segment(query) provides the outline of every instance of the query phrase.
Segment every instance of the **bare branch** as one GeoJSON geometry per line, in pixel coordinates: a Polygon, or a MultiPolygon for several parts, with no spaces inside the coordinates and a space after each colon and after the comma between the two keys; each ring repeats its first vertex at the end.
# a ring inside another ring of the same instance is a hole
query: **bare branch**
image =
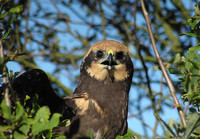
{"type": "MultiPolygon", "coordinates": [[[[3,68],[3,74],[2,72],[3,78],[3,84],[6,85],[5,92],[4,90],[4,95],[7,106],[9,106],[10,108],[11,104],[9,97],[9,91],[7,85],[7,77],[8,71],[7,73],[7,68],[5,68],[7,67],[3,68]]],[[[4,58],[4,50],[1,38],[0,41],[0,54],[1,58],[4,58]]]]}
{"type": "Polygon", "coordinates": [[[140,0],[141,5],[142,9],[145,19],[149,33],[151,42],[157,59],[163,74],[163,76],[164,76],[169,88],[171,96],[173,97],[175,105],[178,106],[177,109],[182,123],[183,127],[186,127],[186,123],[184,113],[180,105],[179,101],[176,96],[175,91],[175,89],[171,80],[167,72],[168,71],[166,71],[161,58],[157,49],[154,37],[153,35],[151,26],[149,17],[148,12],[147,12],[145,7],[144,2],[143,0],[140,0]]]}

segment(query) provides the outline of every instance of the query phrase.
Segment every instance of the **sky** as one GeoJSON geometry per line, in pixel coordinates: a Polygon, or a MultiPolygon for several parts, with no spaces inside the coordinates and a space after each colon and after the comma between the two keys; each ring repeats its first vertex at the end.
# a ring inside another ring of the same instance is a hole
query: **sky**
{"type": "MultiPolygon", "coordinates": [[[[171,119],[173,119],[176,121],[180,120],[176,109],[166,107],[164,110],[165,110],[164,115],[163,114],[159,115],[163,118],[163,120],[167,122],[171,119]]],[[[133,117],[128,119],[129,128],[135,132],[139,133],[140,134],[144,134],[144,131],[140,121],[137,119],[133,117]]],[[[49,62],[43,60],[37,57],[36,62],[40,67],[42,69],[47,72],[51,73],[55,70],[55,65],[49,62]]],[[[77,46],[79,42],[73,41],[72,40],[73,38],[66,34],[62,34],[57,37],[61,40],[61,45],[65,46],[72,46],[76,44],[77,42],[77,46]]],[[[143,115],[143,117],[145,121],[152,129],[155,121],[154,111],[146,111],[143,115]]],[[[64,69],[61,74],[59,76],[60,81],[68,87],[74,90],[75,88],[74,84],[69,80],[67,73],[66,73],[64,69]]],[[[7,65],[8,69],[13,71],[16,72],[21,70],[20,65],[15,62],[8,62],[7,65]]],[[[136,99],[139,94],[138,90],[132,87],[130,91],[130,100],[136,100],[136,99]]],[[[143,99],[140,103],[141,103],[141,107],[144,108],[151,103],[151,101],[147,99],[143,99]]],[[[144,19],[142,15],[138,15],[138,18],[137,23],[139,24],[144,23],[144,19]]],[[[86,29],[82,26],[72,26],[72,30],[73,29],[81,28],[83,35],[87,29],[86,29]]],[[[161,78],[161,72],[157,70],[156,74],[151,78],[161,78]]],[[[187,0],[183,2],[185,2],[185,6],[189,8],[191,8],[191,3],[187,0]]],[[[76,16],[71,13],[70,14],[74,21],[78,21],[79,20],[76,16]]],[[[34,47],[38,47],[31,44],[29,46],[28,44],[28,49],[34,49],[34,47]]],[[[149,74],[151,74],[153,70],[154,72],[153,66],[147,68],[149,68],[149,74]]],[[[162,134],[162,130],[160,126],[159,125],[158,132],[161,136],[162,134]]],[[[47,3],[44,8],[51,8],[53,11],[53,8],[47,3]]],[[[147,134],[151,137],[153,132],[149,130],[147,134]]],[[[79,71],[78,70],[71,73],[75,75],[79,73],[79,71]]],[[[132,106],[128,108],[133,112],[135,111],[135,110],[132,106]]],[[[33,5],[31,5],[31,10],[35,10],[33,5]]],[[[79,6],[74,4],[74,8],[79,8],[79,6]]],[[[152,88],[157,88],[157,86],[152,86],[152,88]]],[[[65,12],[69,13],[69,10],[65,12]]],[[[99,38],[100,40],[103,38],[99,38]]],[[[80,13],[83,14],[85,13],[80,13]]],[[[138,63],[133,63],[136,64],[138,63]]]]}

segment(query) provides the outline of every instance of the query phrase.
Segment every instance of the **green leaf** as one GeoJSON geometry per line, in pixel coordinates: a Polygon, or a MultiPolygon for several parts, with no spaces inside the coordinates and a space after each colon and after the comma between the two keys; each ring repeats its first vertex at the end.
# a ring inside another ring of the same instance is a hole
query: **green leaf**
{"type": "Polygon", "coordinates": [[[188,23],[192,30],[194,30],[196,25],[197,24],[195,19],[193,18],[191,18],[187,20],[188,23]]]}
{"type": "Polygon", "coordinates": [[[129,132],[123,136],[118,136],[114,139],[134,139],[135,138],[133,134],[130,132],[129,132]]]}
{"type": "Polygon", "coordinates": [[[89,130],[87,134],[88,138],[91,139],[92,139],[92,135],[93,136],[91,131],[89,130]]]}
{"type": "Polygon", "coordinates": [[[22,125],[19,129],[22,133],[27,134],[30,130],[30,125],[26,124],[22,125]]]}
{"type": "Polygon", "coordinates": [[[44,128],[47,123],[48,122],[43,121],[39,121],[32,126],[32,131],[34,136],[41,132],[47,130],[44,128]]]}
{"type": "Polygon", "coordinates": [[[3,40],[5,40],[8,36],[11,30],[11,27],[9,27],[6,31],[2,37],[3,40]]]}
{"type": "Polygon", "coordinates": [[[41,107],[39,110],[38,110],[34,119],[34,124],[33,122],[32,129],[33,135],[36,135],[41,132],[45,130],[47,130],[47,125],[48,127],[49,120],[48,120],[50,116],[50,111],[48,107],[46,106],[41,107]]]}
{"type": "Polygon", "coordinates": [[[24,102],[30,99],[30,96],[26,95],[24,102]]]}
{"type": "Polygon", "coordinates": [[[188,70],[190,70],[192,66],[192,63],[189,61],[193,61],[195,57],[195,52],[193,51],[188,51],[186,57],[185,69],[188,70]]]}
{"type": "Polygon", "coordinates": [[[18,13],[22,11],[23,9],[23,5],[19,5],[15,7],[10,9],[9,12],[12,13],[18,13]]]}
{"type": "Polygon", "coordinates": [[[9,107],[10,106],[7,106],[5,99],[3,101],[2,99],[1,106],[3,114],[4,117],[8,119],[11,119],[11,111],[9,107]]]}
{"type": "Polygon", "coordinates": [[[54,135],[53,138],[58,139],[66,139],[66,136],[58,135],[54,135]]]}
{"type": "Polygon", "coordinates": [[[0,132],[3,132],[9,129],[10,128],[12,127],[10,126],[3,125],[5,126],[0,126],[0,132]]]}
{"type": "Polygon", "coordinates": [[[59,120],[61,116],[61,114],[55,113],[54,115],[53,113],[52,119],[51,117],[50,121],[40,121],[33,125],[33,129],[32,132],[33,130],[33,135],[35,135],[41,132],[46,130],[50,130],[57,126],[58,125],[60,120],[59,120]]]}
{"type": "Polygon", "coordinates": [[[187,125],[185,131],[184,135],[184,139],[188,139],[189,138],[191,133],[200,125],[200,115],[199,114],[195,112],[196,113],[192,113],[189,118],[186,125],[187,125]]]}
{"type": "Polygon", "coordinates": [[[38,110],[34,119],[36,120],[40,120],[41,122],[46,121],[48,121],[50,115],[50,111],[48,107],[46,106],[41,107],[39,110],[38,110]]]}
{"type": "Polygon", "coordinates": [[[45,128],[47,129],[51,129],[55,127],[59,124],[61,115],[62,114],[54,113],[48,124],[47,124],[45,128]]]}
{"type": "Polygon", "coordinates": [[[198,4],[195,4],[194,8],[195,12],[195,15],[199,16],[200,14],[200,7],[199,9],[200,2],[196,3],[198,4]]]}
{"type": "Polygon", "coordinates": [[[175,124],[175,121],[172,117],[168,122],[169,127],[172,129],[173,129],[175,124]]]}
{"type": "Polygon", "coordinates": [[[7,138],[4,134],[0,132],[0,139],[7,139],[7,138]]]}
{"type": "MultiPolygon", "coordinates": [[[[188,61],[192,63],[192,65],[196,68],[194,69],[198,69],[199,71],[200,67],[200,63],[192,61],[188,61]]],[[[198,75],[198,74],[197,73],[197,75],[198,75]]]]}
{"type": "Polygon", "coordinates": [[[172,74],[182,74],[178,69],[174,68],[169,68],[169,72],[172,74]]]}
{"type": "Polygon", "coordinates": [[[160,68],[157,64],[156,66],[153,66],[153,69],[157,71],[158,70],[160,70],[160,68]]]}
{"type": "Polygon", "coordinates": [[[5,18],[8,14],[10,12],[6,12],[2,14],[0,14],[0,19],[3,18],[5,18]]]}
{"type": "Polygon", "coordinates": [[[194,37],[198,37],[199,36],[195,34],[197,33],[183,33],[179,36],[185,35],[194,37]]]}
{"type": "Polygon", "coordinates": [[[16,112],[15,121],[17,121],[23,116],[24,112],[24,110],[21,104],[19,103],[21,102],[16,102],[17,106],[16,112]]]}
{"type": "Polygon", "coordinates": [[[175,55],[173,63],[176,64],[180,62],[181,61],[181,57],[180,53],[179,53],[175,55]]]}
{"type": "Polygon", "coordinates": [[[193,52],[197,51],[200,51],[200,45],[197,45],[197,46],[189,48],[189,51],[195,51],[193,52]]]}
{"type": "Polygon", "coordinates": [[[20,132],[15,131],[14,134],[14,139],[26,139],[25,135],[18,133],[20,132]]]}
{"type": "Polygon", "coordinates": [[[37,121],[31,118],[27,118],[29,119],[25,119],[21,122],[23,123],[27,123],[25,124],[31,125],[37,122],[37,121]]]}
{"type": "Polygon", "coordinates": [[[11,24],[17,19],[17,15],[15,14],[13,14],[12,19],[11,17],[10,24],[11,24]]]}

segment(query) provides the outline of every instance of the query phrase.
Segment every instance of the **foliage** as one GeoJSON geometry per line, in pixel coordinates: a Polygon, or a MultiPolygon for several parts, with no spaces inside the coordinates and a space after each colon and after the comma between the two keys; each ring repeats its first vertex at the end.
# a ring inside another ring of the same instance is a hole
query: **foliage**
{"type": "Polygon", "coordinates": [[[38,109],[38,111],[37,111],[33,109],[32,110],[28,109],[24,109],[24,107],[18,102],[16,102],[16,105],[12,107],[14,109],[13,110],[9,108],[6,104],[5,100],[4,99],[1,103],[0,108],[0,113],[2,114],[0,118],[1,119],[0,132],[0,137],[3,138],[13,138],[17,139],[20,138],[24,139],[29,138],[51,138],[52,136],[52,132],[51,134],[52,129],[58,125],[59,123],[59,119],[61,115],[56,113],[50,118],[50,112],[49,108],[45,106],[38,109]]]}
{"type": "MultiPolygon", "coordinates": [[[[180,88],[178,89],[182,90],[182,93],[183,103],[187,102],[188,107],[185,108],[186,113],[189,106],[189,111],[187,115],[187,125],[185,129],[183,130],[184,132],[184,137],[185,139],[192,138],[198,138],[200,134],[199,130],[200,120],[200,116],[198,113],[200,109],[200,83],[200,52],[199,54],[200,49],[200,45],[198,42],[197,45],[188,49],[185,57],[180,55],[181,54],[176,54],[170,61],[171,65],[171,69],[169,71],[173,74],[175,74],[179,76],[180,83],[180,88]]],[[[189,19],[188,18],[188,23],[191,27],[192,33],[185,33],[185,35],[194,36],[198,38],[199,38],[200,24],[200,20],[199,11],[200,3],[199,3],[194,6],[195,11],[195,15],[189,19]]],[[[181,132],[176,130],[178,134],[179,132],[181,132]]],[[[178,136],[180,135],[175,135],[178,136]]]]}
{"type": "MultiPolygon", "coordinates": [[[[5,86],[8,85],[17,74],[9,71],[16,68],[8,65],[10,61],[15,61],[11,64],[19,65],[21,71],[25,71],[31,68],[41,68],[47,72],[54,88],[61,96],[71,94],[76,86],[79,76],[78,72],[81,60],[91,44],[102,39],[113,39],[122,42],[129,48],[131,56],[134,62],[135,70],[132,88],[130,95],[130,107],[129,116],[136,121],[140,121],[138,125],[131,125],[137,138],[157,138],[180,137],[191,138],[199,136],[198,128],[199,124],[199,117],[198,112],[200,108],[199,87],[199,67],[200,58],[199,54],[200,46],[199,42],[195,47],[193,43],[199,40],[199,27],[200,23],[199,4],[195,5],[195,12],[194,16],[190,17],[194,7],[188,8],[188,2],[178,1],[155,0],[149,1],[145,0],[146,6],[148,10],[157,46],[167,69],[174,75],[172,79],[178,95],[182,97],[184,103],[179,106],[174,106],[168,90],[167,84],[163,79],[159,70],[155,71],[153,67],[158,65],[153,53],[150,43],[148,32],[142,14],[139,1],[135,0],[129,1],[117,1],[113,0],[107,1],[80,1],[62,0],[30,1],[4,0],[0,2],[0,36],[5,56],[0,58],[1,90],[1,95],[5,90],[5,86]],[[175,116],[166,123],[165,116],[169,114],[172,107],[177,108],[181,107],[185,109],[187,120],[187,127],[183,128],[181,124],[177,122],[175,116]],[[65,83],[59,80],[59,77],[66,77],[69,83],[65,83]],[[155,115],[155,120],[149,120],[149,114],[155,115]],[[3,82],[3,77],[7,77],[7,83],[3,82]],[[144,131],[137,134],[137,128],[144,131]]],[[[23,105],[16,101],[15,94],[11,91],[10,98],[12,102],[13,110],[5,104],[5,100],[1,97],[0,117],[4,121],[0,123],[0,137],[15,137],[20,136],[20,138],[29,137],[52,137],[51,130],[58,124],[59,114],[51,117],[47,107],[28,109],[23,105]],[[38,119],[41,123],[35,123],[38,119]],[[44,115],[40,115],[42,110],[44,115]],[[49,125],[48,128],[44,125],[49,125]]],[[[133,134],[129,133],[123,137],[116,138],[131,138],[133,134]]],[[[196,3],[191,1],[191,5],[196,3]]]]}

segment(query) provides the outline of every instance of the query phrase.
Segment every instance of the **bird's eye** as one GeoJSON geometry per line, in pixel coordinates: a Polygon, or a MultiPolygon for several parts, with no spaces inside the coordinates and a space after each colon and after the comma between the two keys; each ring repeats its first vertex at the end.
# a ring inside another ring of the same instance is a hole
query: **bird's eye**
{"type": "Polygon", "coordinates": [[[122,52],[117,52],[116,55],[116,59],[118,59],[119,60],[124,58],[124,53],[122,52]]]}
{"type": "Polygon", "coordinates": [[[101,51],[97,51],[96,56],[98,58],[102,58],[103,56],[103,52],[101,51]]]}

